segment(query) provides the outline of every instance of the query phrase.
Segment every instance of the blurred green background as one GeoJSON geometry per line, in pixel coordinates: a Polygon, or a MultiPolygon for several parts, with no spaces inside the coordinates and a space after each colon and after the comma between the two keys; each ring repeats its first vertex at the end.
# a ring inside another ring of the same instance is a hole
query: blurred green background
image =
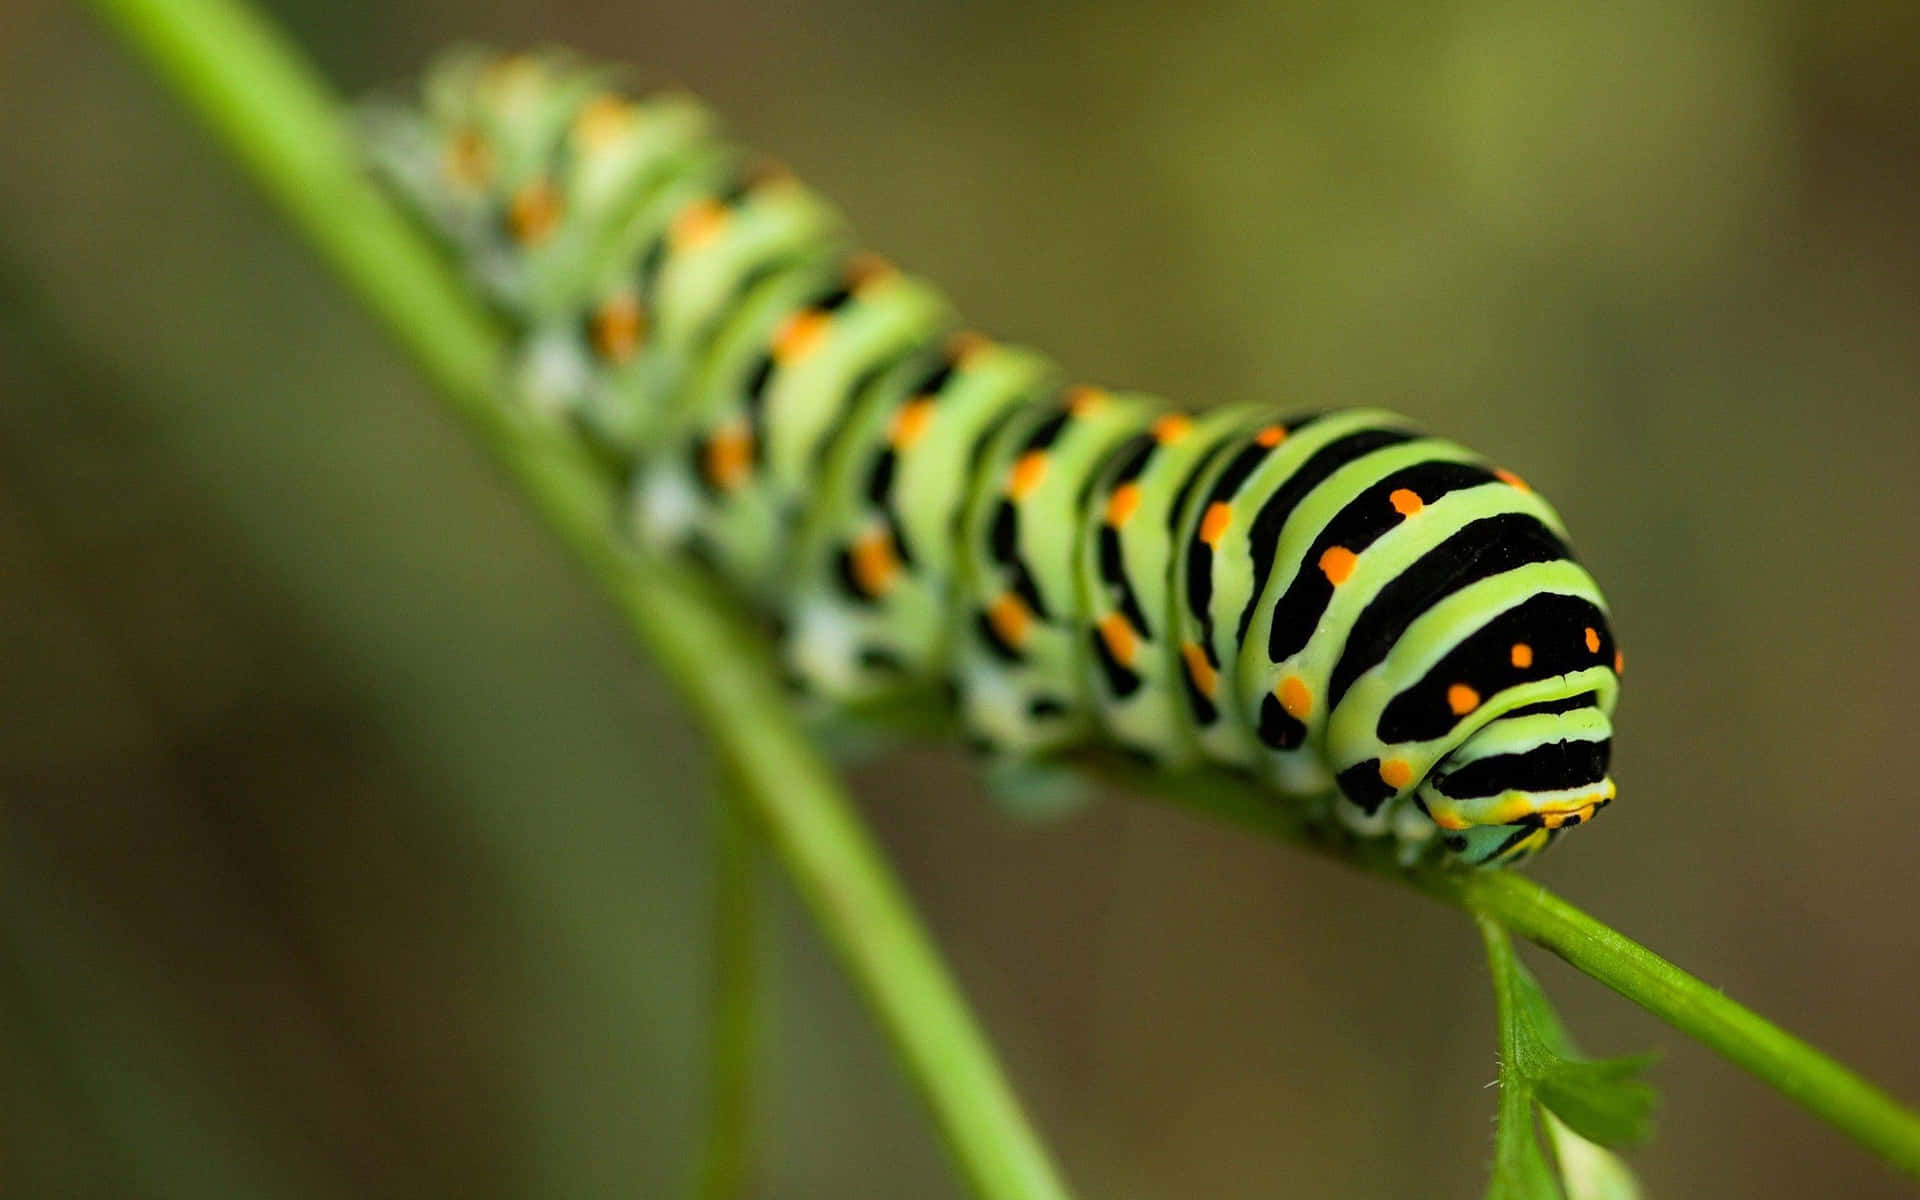
{"type": "MultiPolygon", "coordinates": [[[[1550,885],[1890,1086],[1919,1100],[1920,874],[1914,803],[1920,483],[1920,8],[1685,0],[1303,4],[996,3],[276,0],[267,6],[350,92],[403,83],[446,41],[567,42],[689,84],[848,208],[872,244],[944,283],[978,325],[1055,350],[1075,373],[1196,403],[1388,404],[1512,464],[1556,501],[1612,602],[1630,662],[1615,763],[1623,801],[1534,868],[1550,885]]],[[[610,617],[391,350],[180,113],[70,4],[12,0],[0,12],[0,1011],[0,1190],[9,1196],[674,1195],[698,1129],[708,888],[703,784],[693,732],[610,617]]],[[[1490,1144],[1493,1012],[1474,936],[1458,916],[1286,849],[1120,797],[1063,826],[1017,827],[995,814],[962,754],[922,753],[867,764],[853,782],[1048,1135],[1086,1196],[1477,1196],[1490,1144]]],[[[763,1196],[941,1197],[958,1192],[922,1113],[783,884],[767,930],[763,1196]]],[[[1664,1046],[1662,1135],[1634,1160],[1655,1197],[1896,1196],[1906,1186],[1809,1116],[1589,982],[1533,956],[1579,1038],[1596,1052],[1664,1046]]]]}

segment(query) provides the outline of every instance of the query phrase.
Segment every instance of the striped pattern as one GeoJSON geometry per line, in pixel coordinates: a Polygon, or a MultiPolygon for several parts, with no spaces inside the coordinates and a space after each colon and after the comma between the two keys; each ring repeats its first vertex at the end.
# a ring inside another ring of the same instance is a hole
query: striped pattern
{"type": "Polygon", "coordinates": [[[1249,405],[1187,415],[1145,396],[1065,383],[1044,356],[964,331],[934,288],[853,247],[835,210],[781,168],[728,145],[698,103],[674,94],[632,98],[566,57],[468,54],[451,57],[429,76],[422,104],[371,111],[369,152],[388,182],[447,243],[483,295],[521,329],[516,392],[532,410],[571,422],[632,474],[634,535],[702,558],[779,623],[791,682],[824,704],[875,703],[944,682],[970,738],[1005,756],[1038,756],[1099,738],[1174,769],[1211,761],[1251,774],[1357,830],[1472,864],[1514,862],[1589,819],[1615,795],[1607,770],[1620,660],[1595,584],[1571,558],[1559,519],[1520,479],[1386,411],[1280,414],[1249,405]]]}

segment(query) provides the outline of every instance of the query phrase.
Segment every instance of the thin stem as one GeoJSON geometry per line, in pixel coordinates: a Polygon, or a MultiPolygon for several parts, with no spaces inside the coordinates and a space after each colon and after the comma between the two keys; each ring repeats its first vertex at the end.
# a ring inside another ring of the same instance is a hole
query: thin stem
{"type": "Polygon", "coordinates": [[[1054,1200],[1068,1194],[972,1016],[879,851],[821,758],[788,713],[763,646],[729,617],[727,604],[689,570],[633,552],[615,525],[616,487],[576,439],[555,425],[539,423],[496,401],[493,385],[505,346],[418,236],[365,180],[338,102],[278,33],[237,0],[92,0],[97,13],[187,102],[438,386],[450,406],[488,446],[540,516],[596,579],[699,720],[722,760],[738,773],[771,845],[928,1102],[950,1150],[977,1194],[991,1198],[1054,1200]]]}
{"type": "Polygon", "coordinates": [[[747,1193],[753,1165],[752,1113],[754,1071],[759,1029],[759,982],[756,964],[759,890],[747,784],[723,765],[713,804],[714,907],[712,917],[712,973],[709,1011],[707,1123],[704,1146],[693,1193],[695,1200],[729,1200],[747,1193]]]}
{"type": "Polygon", "coordinates": [[[1791,1099],[1843,1131],[1906,1174],[1920,1178],[1920,1118],[1875,1085],[1712,987],[1522,876],[1506,871],[1433,878],[1422,884],[1428,891],[1498,923],[1548,950],[1779,1089],[1791,1099]]]}
{"type": "Polygon", "coordinates": [[[1870,1081],[1525,876],[1511,871],[1400,870],[1374,846],[1327,838],[1241,780],[1209,775],[1171,777],[1143,771],[1099,755],[1087,760],[1098,773],[1174,804],[1305,846],[1373,874],[1402,882],[1479,917],[1488,918],[1551,952],[1664,1021],[1746,1069],[1910,1177],[1920,1178],[1920,1116],[1870,1081]]]}
{"type": "MultiPolygon", "coordinates": [[[[493,402],[492,383],[502,344],[428,248],[362,178],[337,105],[303,61],[238,0],[90,0],[95,8],[180,93],[440,388],[450,405],[488,446],[564,544],[597,579],[728,762],[740,771],[775,852],[889,1034],[969,1179],[983,1196],[1054,1197],[1065,1192],[974,1023],[864,827],[785,709],[764,646],[744,632],[701,578],[673,563],[637,555],[619,536],[612,484],[571,436],[493,402]]],[[[1216,776],[1166,778],[1106,770],[1163,799],[1320,849],[1487,917],[1540,944],[1753,1073],[1907,1173],[1920,1177],[1920,1118],[1854,1073],[1526,879],[1509,873],[1408,875],[1351,846],[1321,842],[1294,817],[1234,780],[1216,776]]]]}

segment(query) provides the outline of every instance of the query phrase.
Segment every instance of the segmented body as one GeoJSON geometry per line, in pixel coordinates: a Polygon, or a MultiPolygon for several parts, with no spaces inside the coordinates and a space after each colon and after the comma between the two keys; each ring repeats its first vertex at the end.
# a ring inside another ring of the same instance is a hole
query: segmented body
{"type": "Polygon", "coordinates": [[[634,99],[562,56],[453,55],[428,78],[423,107],[376,110],[370,140],[380,170],[455,250],[480,288],[522,331],[515,390],[524,403],[564,416],[632,468],[635,535],[700,555],[782,625],[787,668],[802,688],[833,703],[867,702],[946,680],[968,731],[999,754],[1034,757],[1099,737],[1174,768],[1209,760],[1256,774],[1288,798],[1334,795],[1333,811],[1351,826],[1478,863],[1511,861],[1536,850],[1613,799],[1606,767],[1620,662],[1596,585],[1569,555],[1559,517],[1517,478],[1385,411],[1285,415],[1243,405],[1187,415],[1147,396],[1069,385],[1043,355],[963,331],[938,291],[853,246],[834,210],[790,175],[730,146],[700,105],[675,93],[634,99]]]}

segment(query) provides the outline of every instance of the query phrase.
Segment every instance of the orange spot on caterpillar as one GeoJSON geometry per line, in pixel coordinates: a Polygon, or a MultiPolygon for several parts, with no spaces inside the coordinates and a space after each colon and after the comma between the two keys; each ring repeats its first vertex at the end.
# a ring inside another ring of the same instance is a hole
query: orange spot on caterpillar
{"type": "Polygon", "coordinates": [[[1533,651],[1530,645],[1526,643],[1515,643],[1510,650],[1510,662],[1516,669],[1526,669],[1532,666],[1534,659],[1533,651]]]}
{"type": "Polygon", "coordinates": [[[992,602],[987,611],[988,620],[1002,640],[1011,646],[1018,648],[1023,645],[1030,631],[1034,619],[1031,611],[1017,595],[1011,592],[1003,592],[992,602]]]}
{"type": "Polygon", "coordinates": [[[1413,780],[1413,767],[1403,759],[1388,759],[1381,764],[1379,771],[1382,781],[1397,791],[1406,788],[1413,780]]]}
{"type": "Polygon", "coordinates": [[[1530,486],[1516,474],[1504,468],[1494,470],[1495,476],[1501,481],[1521,491],[1531,491],[1530,486]]]}
{"type": "Polygon", "coordinates": [[[1254,440],[1258,445],[1269,448],[1279,445],[1287,436],[1287,431],[1282,425],[1274,424],[1262,428],[1254,435],[1254,440]]]}
{"type": "Polygon", "coordinates": [[[635,114],[634,106],[624,98],[612,93],[601,93],[586,103],[576,115],[572,128],[573,136],[586,151],[595,152],[603,150],[624,135],[633,125],[635,114]]]}
{"type": "Polygon", "coordinates": [[[1624,676],[1624,656],[1623,651],[1616,649],[1613,667],[1616,676],[1624,676]]]}
{"type": "Polygon", "coordinates": [[[1276,697],[1284,711],[1297,720],[1305,721],[1312,712],[1312,695],[1304,681],[1297,676],[1290,675],[1283,680],[1276,690],[1276,697]]]}
{"type": "Polygon", "coordinates": [[[1116,612],[1102,617],[1095,628],[1115,661],[1126,667],[1132,667],[1138,651],[1139,635],[1124,616],[1116,612]]]}
{"type": "Polygon", "coordinates": [[[476,189],[484,187],[492,178],[495,162],[492,147],[478,131],[469,128],[457,132],[447,145],[443,166],[444,172],[449,179],[465,188],[476,189]]]}
{"type": "Polygon", "coordinates": [[[668,230],[669,247],[674,253],[697,249],[711,242],[719,236],[728,221],[728,209],[712,197],[703,197],[687,203],[673,219],[668,230]]]}
{"type": "Polygon", "coordinates": [[[620,365],[629,361],[642,345],[647,331],[647,319],[636,294],[624,292],[606,299],[593,314],[589,322],[589,336],[594,352],[604,361],[620,365]]]}
{"type": "Polygon", "coordinates": [[[1138,483],[1128,482],[1114,489],[1108,498],[1105,514],[1105,524],[1117,529],[1124,527],[1137,510],[1140,499],[1140,489],[1138,483]]]}
{"type": "Polygon", "coordinates": [[[1403,517],[1409,517],[1421,511],[1425,504],[1418,494],[1410,489],[1401,488],[1393,491],[1389,497],[1389,501],[1395,510],[1403,517]]]}
{"type": "Polygon", "coordinates": [[[1216,547],[1223,538],[1231,522],[1231,508],[1226,502],[1216,501],[1209,505],[1204,514],[1199,533],[1200,539],[1210,547],[1216,547]]]}
{"type": "Polygon", "coordinates": [[[1470,828],[1470,823],[1451,810],[1442,808],[1437,805],[1430,804],[1432,820],[1441,828],[1450,831],[1462,831],[1470,828]]]}
{"type": "Polygon", "coordinates": [[[1187,673],[1194,686],[1203,696],[1213,699],[1218,686],[1218,673],[1208,660],[1202,647],[1197,643],[1189,641],[1182,644],[1181,653],[1187,673]]]}
{"type": "Polygon", "coordinates": [[[886,259],[875,253],[863,251],[852,256],[845,267],[844,278],[849,289],[858,297],[897,274],[897,269],[886,259]]]}
{"type": "Polygon", "coordinates": [[[813,352],[824,338],[831,321],[831,314],[817,309],[808,308],[795,313],[788,317],[775,333],[771,347],[772,357],[777,364],[784,366],[799,362],[813,352]]]}
{"type": "Polygon", "coordinates": [[[948,340],[946,347],[947,358],[957,367],[965,368],[970,360],[991,347],[992,343],[986,336],[974,331],[960,331],[953,334],[948,340]]]}
{"type": "Polygon", "coordinates": [[[1075,385],[1067,390],[1066,397],[1069,414],[1076,419],[1083,419],[1092,416],[1105,406],[1109,399],[1109,394],[1102,389],[1088,385],[1075,385]]]}
{"type": "Polygon", "coordinates": [[[1448,688],[1446,698],[1450,711],[1457,716],[1464,716],[1479,706],[1481,698],[1476,690],[1464,683],[1455,683],[1448,688]]]}
{"type": "Polygon", "coordinates": [[[884,529],[877,529],[863,535],[853,543],[850,554],[852,573],[856,582],[866,596],[873,597],[882,596],[890,590],[900,574],[901,566],[891,535],[884,529]]]}
{"type": "Polygon", "coordinates": [[[1168,413],[1156,419],[1151,426],[1151,434],[1157,443],[1164,445],[1174,444],[1185,438],[1192,430],[1192,420],[1184,414],[1176,413],[1168,413]]]}
{"type": "Polygon", "coordinates": [[[1350,549],[1340,546],[1335,546],[1327,549],[1319,559],[1319,567],[1331,584],[1338,586],[1346,581],[1351,575],[1357,562],[1357,556],[1350,549]]]}
{"type": "Polygon", "coordinates": [[[1010,471],[1006,492],[1015,501],[1023,500],[1039,487],[1047,472],[1048,458],[1045,451],[1036,449],[1025,452],[1013,465],[1010,471]]]}
{"type": "Polygon", "coordinates": [[[716,486],[726,490],[733,490],[744,484],[751,471],[755,450],[753,437],[750,430],[743,424],[732,424],[714,433],[707,442],[703,454],[703,466],[708,480],[716,486]]]}
{"type": "Polygon", "coordinates": [[[543,176],[524,185],[510,200],[508,211],[509,229],[514,240],[523,246],[535,246],[546,240],[558,226],[562,213],[562,200],[558,189],[543,176]]]}
{"type": "Polygon", "coordinates": [[[1589,652],[1597,654],[1600,650],[1601,640],[1597,630],[1588,626],[1584,631],[1584,642],[1589,652]]]}
{"type": "Polygon", "coordinates": [[[907,450],[924,435],[934,416],[935,400],[929,396],[920,396],[910,400],[895,413],[889,433],[889,443],[895,450],[907,450]]]}

